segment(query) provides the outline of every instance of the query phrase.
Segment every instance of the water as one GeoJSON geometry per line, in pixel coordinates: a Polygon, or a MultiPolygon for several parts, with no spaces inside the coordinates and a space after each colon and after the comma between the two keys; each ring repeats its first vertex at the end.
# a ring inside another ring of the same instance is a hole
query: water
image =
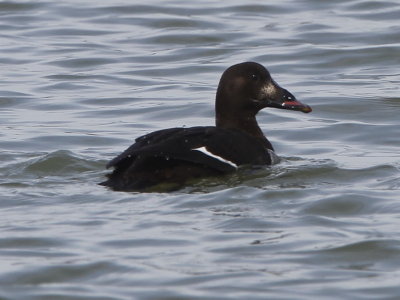
{"type": "Polygon", "coordinates": [[[8,1],[0,3],[0,105],[1,113],[0,194],[0,299],[337,299],[398,299],[400,294],[399,173],[400,165],[398,129],[399,120],[400,6],[396,1],[326,1],[304,0],[268,1],[266,5],[256,1],[152,1],[147,2],[117,1],[8,1]],[[135,137],[161,128],[213,124],[213,103],[217,83],[222,72],[230,65],[252,59],[268,67],[277,82],[313,108],[312,114],[270,109],[260,113],[257,119],[283,160],[278,166],[239,173],[217,180],[204,180],[172,194],[143,194],[112,192],[96,184],[104,179],[106,162],[132,143],[135,137]]]}

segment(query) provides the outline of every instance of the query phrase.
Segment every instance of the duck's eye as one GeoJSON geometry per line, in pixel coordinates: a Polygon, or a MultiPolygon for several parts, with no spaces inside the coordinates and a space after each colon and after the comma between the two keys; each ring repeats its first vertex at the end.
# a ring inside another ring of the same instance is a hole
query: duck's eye
{"type": "Polygon", "coordinates": [[[257,76],[259,75],[253,74],[252,73],[251,78],[253,81],[258,81],[259,77],[257,76]]]}

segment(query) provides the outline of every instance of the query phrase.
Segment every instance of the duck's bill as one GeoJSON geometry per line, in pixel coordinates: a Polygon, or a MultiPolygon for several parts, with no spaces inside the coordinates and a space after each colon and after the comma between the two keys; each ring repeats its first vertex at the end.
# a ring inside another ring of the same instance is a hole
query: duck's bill
{"type": "Polygon", "coordinates": [[[298,101],[290,92],[285,89],[281,88],[281,94],[279,98],[281,98],[276,102],[274,101],[272,106],[276,108],[292,110],[300,111],[305,113],[309,113],[312,111],[311,107],[298,101]]]}
{"type": "Polygon", "coordinates": [[[300,111],[306,113],[308,113],[312,111],[311,107],[298,101],[289,91],[281,87],[275,82],[271,81],[265,85],[262,89],[262,99],[253,101],[257,106],[262,108],[269,107],[292,110],[300,111]]]}
{"type": "Polygon", "coordinates": [[[266,104],[266,106],[275,108],[292,110],[299,111],[306,113],[310,113],[313,109],[309,106],[300,102],[292,96],[288,99],[283,99],[285,100],[281,102],[269,101],[267,106],[266,104]]]}
{"type": "Polygon", "coordinates": [[[309,113],[312,111],[311,107],[305,104],[304,104],[297,100],[289,100],[291,101],[287,101],[283,102],[280,108],[285,109],[300,111],[305,113],[309,113]]]}

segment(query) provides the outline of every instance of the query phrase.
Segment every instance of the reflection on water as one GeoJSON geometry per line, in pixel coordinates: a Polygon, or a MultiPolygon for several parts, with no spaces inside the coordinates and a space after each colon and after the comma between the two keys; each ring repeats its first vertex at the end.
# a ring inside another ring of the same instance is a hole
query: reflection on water
{"type": "Polygon", "coordinates": [[[0,161],[1,254],[0,299],[131,299],[133,294],[137,299],[238,299],[302,299],[335,297],[343,299],[395,299],[399,293],[397,264],[399,260],[398,201],[400,159],[398,154],[399,76],[399,4],[388,1],[271,1],[266,4],[238,1],[223,3],[209,0],[200,3],[154,0],[141,4],[121,0],[108,3],[77,2],[0,2],[1,53],[0,102],[2,127],[0,161]],[[283,160],[280,164],[266,168],[245,168],[236,174],[217,179],[205,179],[172,194],[142,194],[113,192],[97,185],[104,178],[106,162],[133,142],[134,138],[154,130],[170,127],[214,124],[214,97],[220,75],[230,65],[252,59],[267,66],[275,79],[300,99],[313,107],[313,113],[308,115],[273,109],[261,112],[257,119],[283,160]]]}

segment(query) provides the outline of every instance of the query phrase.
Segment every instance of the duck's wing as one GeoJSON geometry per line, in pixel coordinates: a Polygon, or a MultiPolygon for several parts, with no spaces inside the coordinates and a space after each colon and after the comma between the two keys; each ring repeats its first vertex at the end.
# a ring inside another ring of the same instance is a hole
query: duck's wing
{"type": "Polygon", "coordinates": [[[223,172],[227,172],[235,170],[239,165],[248,164],[271,164],[271,159],[268,150],[255,138],[239,131],[224,129],[213,127],[193,127],[189,128],[173,128],[157,131],[137,138],[134,144],[108,163],[107,167],[123,168],[128,167],[132,164],[152,157],[157,158],[163,158],[167,160],[179,160],[197,164],[223,172]]]}

